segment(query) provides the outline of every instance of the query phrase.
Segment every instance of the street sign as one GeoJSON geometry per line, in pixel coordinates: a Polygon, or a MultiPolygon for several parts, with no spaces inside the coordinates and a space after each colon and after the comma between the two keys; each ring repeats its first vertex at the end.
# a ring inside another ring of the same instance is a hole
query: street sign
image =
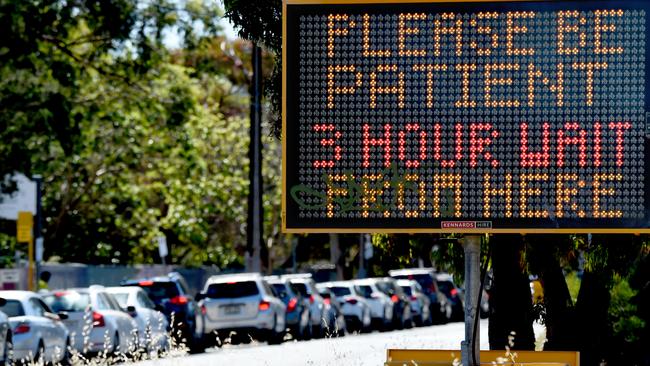
{"type": "Polygon", "coordinates": [[[646,32],[650,1],[555,1],[433,2],[285,0],[283,15],[283,229],[290,232],[650,232],[650,200],[649,159],[650,113],[645,113],[648,102],[648,52],[646,32]]]}
{"type": "Polygon", "coordinates": [[[37,237],[35,241],[35,260],[38,264],[39,263],[43,261],[44,245],[44,238],[42,237],[37,237]]]}
{"type": "Polygon", "coordinates": [[[157,237],[158,245],[159,256],[162,258],[166,257],[168,254],[168,248],[166,238],[166,236],[162,235],[157,237]]]}
{"type": "Polygon", "coordinates": [[[22,243],[31,243],[32,239],[33,225],[33,216],[31,212],[22,211],[18,213],[17,228],[17,242],[22,243]]]}
{"type": "Polygon", "coordinates": [[[17,220],[19,211],[28,211],[35,215],[37,209],[36,198],[37,200],[36,188],[37,190],[36,183],[32,181],[24,175],[19,173],[17,173],[12,176],[5,176],[4,179],[6,183],[13,179],[17,185],[17,191],[10,194],[0,194],[0,218],[11,220],[17,220]]]}

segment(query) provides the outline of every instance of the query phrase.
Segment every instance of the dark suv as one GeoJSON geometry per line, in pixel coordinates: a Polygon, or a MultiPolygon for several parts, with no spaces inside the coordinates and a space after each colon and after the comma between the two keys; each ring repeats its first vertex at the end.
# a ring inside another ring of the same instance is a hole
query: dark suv
{"type": "Polygon", "coordinates": [[[184,279],[180,274],[172,272],[166,276],[155,277],[143,279],[128,280],[123,282],[120,286],[138,286],[142,288],[160,311],[164,313],[168,320],[174,337],[180,342],[186,343],[192,352],[201,352],[202,343],[203,323],[202,315],[193,297],[189,294],[188,285],[184,279]]]}
{"type": "Polygon", "coordinates": [[[413,268],[411,269],[402,269],[389,271],[389,275],[395,279],[403,279],[416,280],[422,288],[424,293],[428,296],[430,300],[431,314],[434,322],[439,323],[444,323],[451,320],[452,312],[452,307],[446,295],[441,290],[438,285],[435,271],[431,268],[413,268]]]}

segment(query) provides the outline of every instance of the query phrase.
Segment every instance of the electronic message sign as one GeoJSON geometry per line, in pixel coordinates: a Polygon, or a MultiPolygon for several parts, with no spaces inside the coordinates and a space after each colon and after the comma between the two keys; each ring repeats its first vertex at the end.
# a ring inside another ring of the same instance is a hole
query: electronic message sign
{"type": "Polygon", "coordinates": [[[649,1],[570,1],[420,2],[287,0],[284,6],[283,105],[283,225],[288,232],[650,232],[648,164],[647,66],[646,23],[649,1]]]}

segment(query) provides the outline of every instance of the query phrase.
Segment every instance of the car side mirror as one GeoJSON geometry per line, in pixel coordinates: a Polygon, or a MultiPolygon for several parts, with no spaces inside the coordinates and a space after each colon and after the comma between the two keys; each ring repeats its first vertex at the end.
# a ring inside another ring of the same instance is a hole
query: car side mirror
{"type": "Polygon", "coordinates": [[[60,320],[65,320],[69,318],[69,314],[68,313],[64,311],[61,311],[56,314],[60,320]]]}
{"type": "Polygon", "coordinates": [[[206,297],[204,294],[199,292],[195,296],[195,301],[198,302],[202,300],[206,297]]]}
{"type": "Polygon", "coordinates": [[[154,306],[154,310],[159,311],[157,312],[162,312],[164,311],[164,307],[160,304],[155,304],[154,306]]]}
{"type": "Polygon", "coordinates": [[[126,309],[127,312],[130,313],[134,313],[136,312],[136,308],[133,306],[127,306],[126,309]]]}
{"type": "Polygon", "coordinates": [[[0,307],[5,306],[7,302],[8,301],[4,298],[0,298],[0,307]]]}

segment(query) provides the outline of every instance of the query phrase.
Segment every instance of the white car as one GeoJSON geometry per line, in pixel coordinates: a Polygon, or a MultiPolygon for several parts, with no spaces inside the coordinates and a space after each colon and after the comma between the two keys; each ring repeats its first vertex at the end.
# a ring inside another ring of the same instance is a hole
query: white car
{"type": "MultiPolygon", "coordinates": [[[[0,366],[4,366],[12,363],[13,359],[13,351],[12,336],[12,332],[8,316],[0,310],[0,366]]],[[[6,304],[6,300],[4,298],[0,298],[0,308],[6,304]]]]}
{"type": "Polygon", "coordinates": [[[347,330],[352,331],[356,330],[361,332],[365,332],[371,330],[371,313],[370,306],[361,295],[358,286],[351,281],[337,281],[324,283],[324,286],[328,288],[334,294],[341,305],[343,314],[345,318],[347,330]]]}
{"type": "Polygon", "coordinates": [[[201,311],[204,315],[204,340],[208,346],[213,345],[216,340],[217,345],[229,337],[234,343],[241,342],[247,342],[252,338],[268,341],[270,343],[281,343],[286,332],[286,306],[281,300],[274,296],[273,291],[259,273],[245,273],[211,276],[207,281],[202,291],[198,296],[201,311]]]}
{"type": "Polygon", "coordinates": [[[122,308],[126,310],[136,321],[138,328],[139,347],[149,352],[154,352],[167,350],[169,345],[169,339],[167,331],[169,324],[164,314],[157,310],[155,305],[142,288],[133,286],[134,287],[109,287],[105,290],[114,296],[122,308]]]}
{"type": "Polygon", "coordinates": [[[57,363],[64,361],[69,357],[68,347],[70,338],[68,330],[62,321],[64,314],[55,314],[43,301],[37,294],[27,291],[0,291],[0,297],[5,298],[5,303],[0,308],[9,318],[12,330],[13,352],[13,359],[17,361],[24,361],[34,363],[46,362],[57,363]]]}
{"type": "Polygon", "coordinates": [[[394,305],[390,297],[381,291],[377,286],[377,279],[362,279],[353,281],[358,287],[361,294],[369,305],[371,310],[372,322],[377,329],[384,330],[388,329],[392,322],[394,305]]]}
{"type": "Polygon", "coordinates": [[[71,334],[73,348],[84,354],[96,354],[100,352],[113,353],[129,353],[136,350],[138,343],[137,324],[131,316],[122,310],[115,298],[101,286],[91,286],[87,288],[70,289],[55,291],[44,295],[45,302],[53,309],[58,312],[66,312],[68,317],[64,322],[71,334]]]}

